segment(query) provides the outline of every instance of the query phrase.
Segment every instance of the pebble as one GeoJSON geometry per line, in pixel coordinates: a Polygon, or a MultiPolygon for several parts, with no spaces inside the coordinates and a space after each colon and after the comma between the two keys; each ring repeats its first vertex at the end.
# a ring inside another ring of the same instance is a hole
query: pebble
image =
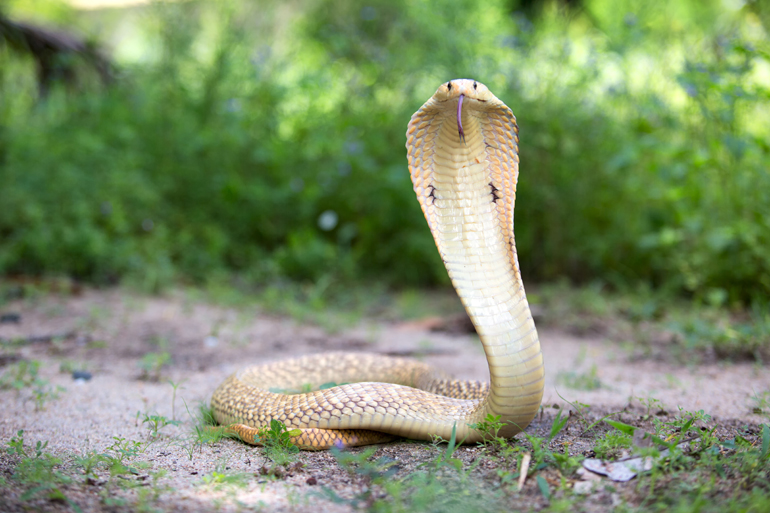
{"type": "Polygon", "coordinates": [[[17,313],[8,313],[0,315],[0,324],[8,323],[12,323],[19,324],[21,321],[21,315],[17,313]]]}
{"type": "Polygon", "coordinates": [[[591,493],[595,487],[595,481],[580,481],[573,484],[573,489],[574,493],[582,495],[587,495],[591,493]]]}

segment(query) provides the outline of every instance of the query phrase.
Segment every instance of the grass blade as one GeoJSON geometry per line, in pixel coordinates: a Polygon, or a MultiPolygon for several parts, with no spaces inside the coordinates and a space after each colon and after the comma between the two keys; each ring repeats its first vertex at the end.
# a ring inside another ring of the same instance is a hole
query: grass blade
{"type": "Polygon", "coordinates": [[[635,427],[618,421],[608,419],[604,421],[611,426],[625,434],[633,436],[636,429],[635,427]]]}
{"type": "Polygon", "coordinates": [[[562,409],[560,409],[556,417],[553,422],[548,439],[548,441],[552,440],[566,425],[569,421],[569,417],[562,417],[562,409]]]}
{"type": "Polygon", "coordinates": [[[539,489],[544,498],[549,499],[551,495],[550,488],[547,481],[541,476],[537,476],[536,481],[539,489]]]}
{"type": "Polygon", "coordinates": [[[452,456],[456,446],[456,422],[453,427],[450,439],[448,443],[447,449],[445,455],[445,460],[448,460],[452,456]]]}

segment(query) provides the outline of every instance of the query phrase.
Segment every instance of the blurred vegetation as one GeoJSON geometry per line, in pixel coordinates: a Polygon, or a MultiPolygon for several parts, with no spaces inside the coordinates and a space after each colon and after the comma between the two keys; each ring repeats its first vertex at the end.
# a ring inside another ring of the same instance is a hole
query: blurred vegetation
{"type": "Polygon", "coordinates": [[[377,281],[408,286],[445,283],[447,279],[413,193],[406,168],[404,134],[409,117],[446,79],[471,77],[483,82],[515,111],[520,126],[521,162],[516,232],[524,278],[546,281],[565,276],[578,283],[599,281],[623,290],[643,284],[718,306],[758,302],[770,292],[770,11],[762,2],[586,0],[571,8],[552,2],[519,4],[492,0],[372,0],[320,0],[295,4],[301,15],[272,1],[160,2],[135,11],[78,14],[50,1],[0,3],[9,18],[34,15],[110,39],[110,29],[122,15],[130,15],[136,40],[115,42],[116,82],[107,88],[92,80],[52,89],[44,99],[38,98],[32,60],[0,44],[0,274],[64,274],[99,283],[130,281],[155,290],[179,279],[195,282],[235,275],[252,283],[286,279],[315,282],[377,281]]]}

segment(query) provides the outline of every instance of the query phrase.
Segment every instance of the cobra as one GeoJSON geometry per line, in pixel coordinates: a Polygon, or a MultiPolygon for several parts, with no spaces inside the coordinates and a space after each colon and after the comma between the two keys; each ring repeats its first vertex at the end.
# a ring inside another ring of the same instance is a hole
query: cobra
{"type": "Polygon", "coordinates": [[[357,446],[387,441],[395,437],[428,440],[438,436],[448,440],[456,429],[456,440],[471,443],[483,440],[484,433],[470,427],[494,414],[505,424],[498,436],[511,437],[523,430],[538,412],[544,388],[544,367],[540,344],[521,279],[513,231],[516,188],[519,168],[517,124],[511,110],[482,84],[474,80],[460,79],[444,83],[412,117],[408,126],[406,148],[413,187],[450,278],[481,340],[489,368],[490,382],[453,380],[442,372],[417,361],[371,354],[326,353],[244,368],[228,378],[214,392],[211,405],[215,419],[248,443],[258,443],[258,429],[276,419],[301,433],[292,440],[303,449],[315,450],[338,446],[357,446]],[[274,393],[270,389],[301,389],[309,384],[313,392],[290,395],[274,393]],[[330,382],[345,383],[322,391],[319,385],[330,382]]]}

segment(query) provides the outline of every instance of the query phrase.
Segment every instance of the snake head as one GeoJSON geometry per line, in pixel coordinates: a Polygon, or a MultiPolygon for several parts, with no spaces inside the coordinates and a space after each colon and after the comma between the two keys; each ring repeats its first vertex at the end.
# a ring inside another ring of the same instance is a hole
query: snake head
{"type": "Polygon", "coordinates": [[[483,84],[471,79],[456,79],[441,85],[433,97],[438,101],[445,102],[457,99],[457,125],[459,137],[465,142],[465,134],[462,123],[462,116],[464,99],[475,100],[486,103],[490,98],[495,98],[483,84]]]}
{"type": "Polygon", "coordinates": [[[459,100],[461,94],[467,100],[477,100],[483,102],[496,98],[485,85],[472,79],[455,79],[445,83],[440,86],[434,95],[435,100],[440,101],[459,100]]]}

